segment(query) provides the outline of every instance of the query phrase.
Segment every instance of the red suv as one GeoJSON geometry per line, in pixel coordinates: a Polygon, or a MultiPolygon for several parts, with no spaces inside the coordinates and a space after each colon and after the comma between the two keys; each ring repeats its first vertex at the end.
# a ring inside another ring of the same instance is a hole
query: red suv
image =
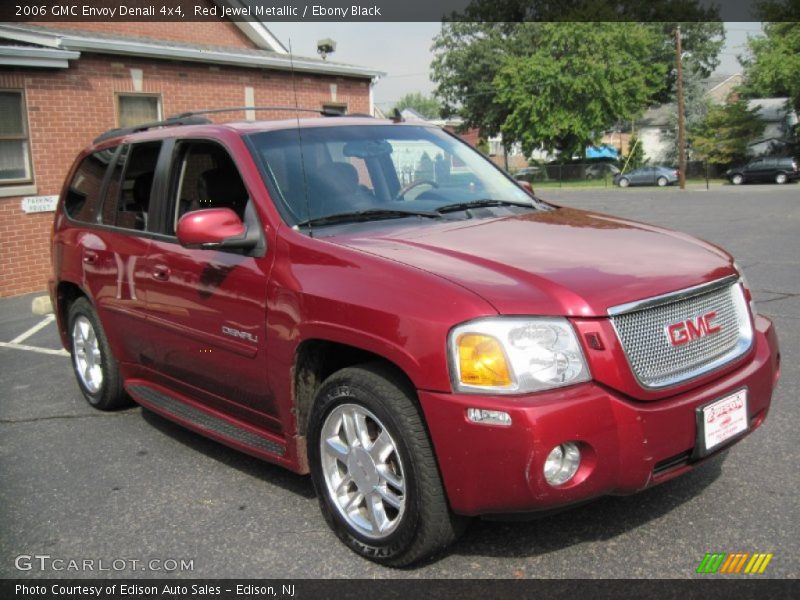
{"type": "Polygon", "coordinates": [[[573,504],[607,494],[629,494],[681,475],[762,425],[779,375],[779,350],[772,322],[754,312],[747,283],[729,255],[711,244],[655,227],[550,204],[535,197],[471,147],[437,127],[352,117],[214,124],[195,114],[134,130],[108,132],[77,158],[64,186],[54,224],[51,292],[64,345],[70,351],[78,382],[89,403],[102,411],[117,408],[129,400],[213,439],[302,474],[310,472],[327,522],[346,544],[361,555],[388,565],[403,566],[435,553],[455,539],[469,516],[534,512],[573,504]]]}

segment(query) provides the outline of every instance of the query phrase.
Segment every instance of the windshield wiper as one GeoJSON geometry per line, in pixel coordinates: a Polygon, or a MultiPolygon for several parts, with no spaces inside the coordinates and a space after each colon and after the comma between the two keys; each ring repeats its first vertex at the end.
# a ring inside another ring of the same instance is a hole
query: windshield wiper
{"type": "Polygon", "coordinates": [[[362,222],[386,219],[404,218],[417,216],[431,218],[441,218],[440,212],[387,209],[367,209],[365,210],[334,214],[316,218],[297,223],[296,227],[311,226],[318,226],[354,222],[362,222]]]}
{"type": "Polygon", "coordinates": [[[492,207],[503,206],[514,206],[530,208],[534,208],[534,204],[523,204],[523,203],[492,199],[481,199],[458,203],[448,204],[437,208],[436,212],[441,214],[463,210],[468,210],[474,208],[492,207]]]}

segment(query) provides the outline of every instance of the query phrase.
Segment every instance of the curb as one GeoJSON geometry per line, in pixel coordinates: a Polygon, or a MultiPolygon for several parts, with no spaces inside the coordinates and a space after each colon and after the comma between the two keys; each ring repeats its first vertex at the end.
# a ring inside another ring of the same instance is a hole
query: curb
{"type": "Polygon", "coordinates": [[[39,315],[45,315],[53,313],[53,308],[51,300],[49,296],[44,295],[35,297],[32,301],[32,305],[31,309],[34,314],[39,315]]]}

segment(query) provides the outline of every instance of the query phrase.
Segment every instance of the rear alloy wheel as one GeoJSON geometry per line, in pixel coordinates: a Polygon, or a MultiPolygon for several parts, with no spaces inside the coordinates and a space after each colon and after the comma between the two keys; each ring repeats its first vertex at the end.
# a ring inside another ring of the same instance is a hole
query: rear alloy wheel
{"type": "Polygon", "coordinates": [[[662,176],[657,179],[657,185],[660,187],[664,187],[668,184],[668,180],[664,177],[662,176]]]}
{"type": "Polygon", "coordinates": [[[89,403],[94,407],[101,410],[112,410],[126,406],[131,403],[122,386],[122,381],[116,361],[112,355],[105,335],[96,313],[89,301],[84,298],[78,298],[69,308],[68,322],[73,369],[82,392],[89,403]]]}
{"type": "Polygon", "coordinates": [[[737,173],[738,174],[734,174],[731,178],[731,182],[735,185],[740,185],[743,183],[744,179],[742,175],[737,173]]]}
{"type": "Polygon", "coordinates": [[[623,177],[619,181],[619,187],[623,188],[627,188],[628,187],[630,183],[628,179],[623,177]]]}
{"type": "Polygon", "coordinates": [[[775,178],[775,182],[778,184],[784,184],[786,183],[788,179],[786,174],[784,173],[778,173],[775,178]]]}
{"type": "Polygon", "coordinates": [[[449,511],[430,441],[412,391],[393,371],[377,363],[337,371],[322,384],[309,418],[308,453],[312,476],[324,517],[339,538],[351,549],[370,560],[391,566],[402,567],[434,554],[453,541],[460,531],[462,520],[449,511]]]}

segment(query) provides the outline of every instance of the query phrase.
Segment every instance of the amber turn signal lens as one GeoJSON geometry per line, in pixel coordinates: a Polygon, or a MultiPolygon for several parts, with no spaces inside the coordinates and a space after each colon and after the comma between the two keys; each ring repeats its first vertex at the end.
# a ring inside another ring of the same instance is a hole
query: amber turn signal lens
{"type": "Polygon", "coordinates": [[[512,380],[504,352],[499,342],[493,337],[486,335],[468,333],[459,337],[457,341],[459,363],[460,383],[475,386],[502,387],[512,385],[512,380]]]}

